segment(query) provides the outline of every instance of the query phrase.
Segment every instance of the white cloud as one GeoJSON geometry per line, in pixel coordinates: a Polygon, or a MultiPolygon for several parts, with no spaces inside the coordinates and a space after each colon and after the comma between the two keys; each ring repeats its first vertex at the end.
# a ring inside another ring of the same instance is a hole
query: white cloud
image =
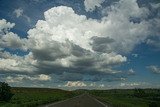
{"type": "Polygon", "coordinates": [[[96,87],[96,83],[94,82],[89,85],[91,87],[96,87]]]}
{"type": "MultiPolygon", "coordinates": [[[[106,53],[102,53],[100,54],[93,50],[91,45],[92,39],[95,35],[100,36],[101,36],[101,33],[99,27],[101,26],[102,30],[103,28],[104,30],[102,22],[97,21],[99,20],[88,19],[83,15],[78,16],[80,15],[75,14],[72,8],[63,6],[58,6],[60,7],[55,7],[50,9],[44,13],[45,19],[46,20],[39,20],[37,23],[35,28],[29,30],[28,32],[29,36],[28,35],[30,45],[29,46],[30,50],[33,52],[33,56],[37,59],[43,61],[45,61],[44,64],[48,63],[61,66],[63,67],[76,68],[80,68],[86,66],[85,70],[86,69],[95,69],[95,67],[97,71],[105,71],[102,66],[107,65],[121,64],[121,63],[126,61],[127,59],[126,57],[121,55],[114,52],[106,53]],[[88,67],[86,62],[87,62],[92,65],[88,67]],[[92,25],[94,27],[88,27],[92,25]],[[76,38],[78,37],[79,39],[76,38]]],[[[107,69],[107,73],[108,71],[112,71],[107,69]]]]}
{"type": "Polygon", "coordinates": [[[153,36],[146,41],[147,44],[155,47],[157,51],[158,50],[160,49],[160,29],[159,31],[160,27],[160,3],[151,3],[151,7],[153,12],[152,13],[154,12],[155,14],[155,18],[149,22],[153,23],[151,24],[153,25],[149,28],[154,30],[156,31],[151,35],[153,36]]]}
{"type": "Polygon", "coordinates": [[[13,23],[8,22],[4,19],[3,19],[1,20],[0,21],[0,48],[5,48],[5,47],[14,49],[18,49],[27,50],[26,43],[27,45],[27,39],[22,39],[16,34],[12,32],[10,32],[10,29],[14,27],[16,25],[13,23]]]}
{"type": "Polygon", "coordinates": [[[106,86],[104,84],[100,84],[99,86],[100,88],[104,88],[106,86]]]}
{"type": "Polygon", "coordinates": [[[142,88],[149,87],[149,84],[145,82],[128,82],[126,83],[120,83],[119,87],[120,86],[122,88],[128,89],[131,88],[142,88]]]}
{"type": "Polygon", "coordinates": [[[8,22],[4,19],[0,20],[0,36],[3,34],[8,32],[8,30],[9,30],[15,26],[15,24],[13,23],[8,22]]]}
{"type": "Polygon", "coordinates": [[[160,67],[159,66],[151,65],[152,66],[147,66],[147,67],[151,72],[155,73],[160,74],[160,67]]]}
{"type": "Polygon", "coordinates": [[[79,15],[75,13],[73,9],[69,7],[63,6],[54,7],[46,11],[44,14],[45,20],[38,20],[35,28],[28,30],[28,39],[21,39],[15,34],[6,30],[13,27],[14,25],[3,20],[0,24],[4,26],[0,28],[1,29],[5,29],[6,35],[5,33],[0,37],[3,37],[4,45],[12,48],[14,42],[14,47],[21,48],[24,50],[29,49],[31,54],[22,57],[14,55],[4,55],[0,60],[0,71],[10,71],[36,73],[58,73],[69,72],[94,74],[96,72],[110,73],[115,74],[122,71],[113,70],[113,66],[121,64],[127,61],[127,58],[122,54],[131,52],[135,46],[141,43],[147,39],[151,34],[155,32],[153,29],[150,29],[153,21],[146,21],[145,19],[148,14],[148,9],[144,7],[139,7],[136,0],[120,0],[120,1],[112,5],[104,10],[108,15],[99,20],[95,19],[88,18],[84,15],[79,15]],[[141,18],[140,22],[134,23],[130,18],[141,18]],[[105,10],[109,8],[109,10],[105,10]]]}
{"type": "Polygon", "coordinates": [[[37,68],[35,66],[37,62],[37,61],[33,59],[33,57],[31,53],[25,56],[20,57],[22,56],[13,55],[7,52],[0,52],[1,53],[0,57],[1,55],[0,60],[0,71],[3,72],[7,72],[16,73],[14,72],[21,73],[35,73],[36,70],[37,72],[37,68]]]}
{"type": "Polygon", "coordinates": [[[15,14],[17,18],[21,17],[25,18],[30,24],[31,20],[30,17],[28,17],[25,13],[24,15],[24,10],[21,8],[17,8],[19,9],[15,9],[13,12],[13,14],[15,14]]]}
{"type": "Polygon", "coordinates": [[[14,77],[9,76],[5,78],[5,81],[8,83],[17,83],[22,82],[23,78],[24,77],[18,77],[14,78],[14,77]]]}
{"type": "Polygon", "coordinates": [[[17,9],[15,9],[13,13],[15,14],[17,18],[18,18],[23,15],[23,9],[19,8],[17,9]]]}
{"type": "Polygon", "coordinates": [[[132,54],[133,57],[137,58],[138,56],[138,54],[132,54]]]}
{"type": "Polygon", "coordinates": [[[139,86],[141,84],[137,83],[122,83],[119,85],[123,87],[128,86],[132,86],[130,87],[135,86],[139,86]]]}
{"type": "Polygon", "coordinates": [[[51,77],[48,75],[42,74],[38,76],[39,77],[35,79],[43,81],[51,80],[51,77]]]}
{"type": "Polygon", "coordinates": [[[150,28],[151,23],[148,23],[148,21],[145,21],[145,17],[149,14],[148,9],[144,7],[139,7],[136,1],[137,0],[121,0],[115,4],[108,7],[104,10],[103,10],[107,15],[108,16],[104,17],[106,27],[103,33],[103,35],[107,35],[112,38],[116,41],[115,43],[111,44],[111,49],[114,49],[114,51],[123,52],[127,52],[125,53],[132,51],[136,44],[140,44],[142,42],[149,36],[151,32],[154,33],[152,32],[154,31],[150,31],[149,26],[150,28]],[[139,18],[141,21],[139,23],[135,23],[130,20],[133,18],[139,18]]]}
{"type": "Polygon", "coordinates": [[[96,7],[101,7],[101,4],[106,0],[85,0],[84,3],[85,9],[88,13],[89,10],[90,12],[94,11],[96,7]]]}
{"type": "Polygon", "coordinates": [[[105,88],[105,85],[103,84],[97,84],[94,82],[89,85],[88,86],[89,88],[93,88],[100,89],[105,88]]]}
{"type": "Polygon", "coordinates": [[[127,73],[129,74],[127,75],[134,75],[135,73],[135,72],[132,68],[130,69],[129,69],[127,73]]]}
{"type": "Polygon", "coordinates": [[[14,49],[21,49],[26,51],[27,49],[26,45],[27,43],[27,39],[21,39],[18,35],[11,32],[8,32],[8,33],[2,36],[0,36],[0,46],[2,47],[6,47],[14,49]]]}
{"type": "Polygon", "coordinates": [[[17,83],[25,81],[23,80],[27,81],[25,80],[34,81],[47,81],[51,80],[51,77],[49,75],[41,74],[39,75],[31,76],[27,75],[23,75],[11,76],[6,77],[5,80],[7,83],[17,83]]]}
{"type": "MultiPolygon", "coordinates": [[[[31,53],[25,56],[21,56],[13,55],[8,52],[1,50],[0,53],[0,71],[3,72],[7,72],[5,71],[9,72],[13,71],[15,72],[19,71],[17,72],[34,72],[32,71],[36,69],[37,68],[33,67],[35,65],[32,65],[34,61],[32,57],[31,59],[31,53]]],[[[0,20],[0,48],[4,48],[17,49],[25,50],[26,52],[27,48],[27,45],[26,47],[27,41],[27,39],[21,39],[17,34],[13,34],[15,33],[9,31],[10,29],[14,27],[15,24],[13,23],[8,22],[4,19],[1,19],[3,20],[0,20]]]]}
{"type": "Polygon", "coordinates": [[[64,85],[67,87],[86,87],[87,86],[84,82],[78,81],[73,81],[75,82],[69,81],[64,85]]]}
{"type": "MultiPolygon", "coordinates": [[[[13,55],[11,53],[1,50],[0,51],[0,71],[3,72],[13,72],[11,71],[18,72],[28,72],[33,73],[36,68],[35,68],[33,63],[36,62],[31,56],[32,56],[31,53],[25,56],[21,56],[13,55]]],[[[26,52],[27,48],[27,39],[21,39],[18,35],[13,33],[14,32],[10,32],[10,29],[14,27],[15,24],[13,23],[8,22],[4,19],[0,20],[0,48],[4,48],[17,49],[25,50],[26,52]]]]}
{"type": "MultiPolygon", "coordinates": [[[[141,18],[148,17],[146,16],[150,13],[149,12],[148,8],[144,7],[139,7],[138,2],[137,4],[137,0],[128,0],[130,1],[126,0],[121,0],[117,2],[112,5],[105,8],[102,12],[102,13],[106,14],[110,14],[115,13],[113,14],[114,16],[116,12],[117,14],[117,16],[121,14],[122,14],[120,17],[120,21],[123,16],[125,19],[125,20],[131,16],[134,17],[139,18],[143,17],[141,18]]],[[[115,19],[117,18],[116,16],[115,19]]]]}

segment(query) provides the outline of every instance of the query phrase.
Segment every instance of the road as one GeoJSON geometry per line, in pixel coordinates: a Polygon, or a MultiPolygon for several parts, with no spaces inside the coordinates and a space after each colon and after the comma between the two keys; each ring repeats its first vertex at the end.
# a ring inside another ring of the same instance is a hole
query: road
{"type": "Polygon", "coordinates": [[[76,97],[63,101],[62,101],[55,103],[42,106],[40,107],[107,107],[107,106],[93,97],[88,94],[83,94],[81,95],[76,97]]]}

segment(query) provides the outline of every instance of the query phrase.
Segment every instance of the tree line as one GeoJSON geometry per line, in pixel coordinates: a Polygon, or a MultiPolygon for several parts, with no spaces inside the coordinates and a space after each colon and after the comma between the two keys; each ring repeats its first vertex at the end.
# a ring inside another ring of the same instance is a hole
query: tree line
{"type": "Polygon", "coordinates": [[[0,101],[6,101],[6,102],[10,100],[14,94],[11,92],[11,88],[8,84],[4,82],[0,82],[0,101]]]}

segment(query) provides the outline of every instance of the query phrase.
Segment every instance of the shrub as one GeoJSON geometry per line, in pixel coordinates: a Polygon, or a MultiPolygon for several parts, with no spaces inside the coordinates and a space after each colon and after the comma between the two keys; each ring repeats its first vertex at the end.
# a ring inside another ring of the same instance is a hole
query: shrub
{"type": "Polygon", "coordinates": [[[0,101],[8,101],[12,98],[13,94],[11,92],[11,88],[8,84],[4,82],[0,82],[0,101]]]}

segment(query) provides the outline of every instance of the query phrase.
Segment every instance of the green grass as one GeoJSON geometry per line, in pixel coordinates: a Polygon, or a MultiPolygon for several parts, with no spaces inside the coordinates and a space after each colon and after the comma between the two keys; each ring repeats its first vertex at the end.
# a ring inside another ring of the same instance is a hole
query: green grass
{"type": "Polygon", "coordinates": [[[112,107],[160,107],[160,90],[156,89],[144,89],[139,92],[141,93],[135,93],[135,89],[121,90],[123,89],[109,90],[82,90],[70,91],[66,91],[58,89],[32,88],[12,88],[12,92],[15,94],[9,102],[0,102],[0,107],[36,107],[36,106],[59,101],[74,97],[85,92],[87,92],[95,97],[101,101],[105,103],[106,103],[112,107]]]}
{"type": "Polygon", "coordinates": [[[39,105],[42,105],[48,103],[55,102],[67,99],[75,96],[79,94],[78,92],[74,92],[61,90],[57,89],[48,89],[32,88],[13,88],[12,91],[14,94],[14,95],[10,101],[8,102],[0,102],[0,107],[35,107],[39,105]]]}
{"type": "Polygon", "coordinates": [[[108,104],[112,107],[160,107],[160,90],[148,89],[143,90],[144,92],[142,96],[135,96],[135,91],[133,90],[120,90],[116,89],[118,90],[104,90],[106,91],[95,90],[89,91],[89,93],[96,97],[98,99],[108,104]]]}

